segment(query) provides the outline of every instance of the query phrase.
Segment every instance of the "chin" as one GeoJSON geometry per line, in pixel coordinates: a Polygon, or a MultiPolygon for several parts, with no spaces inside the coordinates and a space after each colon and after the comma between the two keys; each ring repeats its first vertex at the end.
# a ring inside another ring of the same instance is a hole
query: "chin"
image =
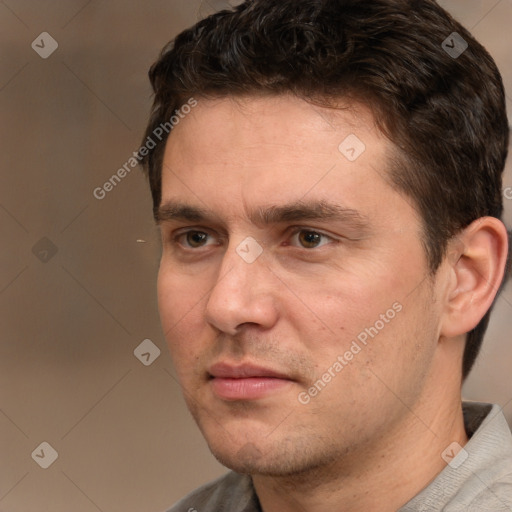
{"type": "Polygon", "coordinates": [[[296,476],[310,472],[332,462],[332,453],[328,455],[316,454],[311,453],[298,443],[287,442],[282,439],[273,446],[266,446],[265,449],[251,442],[247,443],[235,452],[232,451],[232,446],[226,447],[210,446],[210,450],[214,456],[221,464],[238,473],[245,474],[278,477],[285,477],[296,476]]]}
{"type": "Polygon", "coordinates": [[[224,466],[238,473],[243,474],[269,476],[287,476],[296,473],[292,470],[283,468],[283,461],[270,460],[266,457],[262,456],[257,452],[251,453],[247,453],[249,450],[245,453],[229,454],[212,452],[216,459],[224,466]]]}

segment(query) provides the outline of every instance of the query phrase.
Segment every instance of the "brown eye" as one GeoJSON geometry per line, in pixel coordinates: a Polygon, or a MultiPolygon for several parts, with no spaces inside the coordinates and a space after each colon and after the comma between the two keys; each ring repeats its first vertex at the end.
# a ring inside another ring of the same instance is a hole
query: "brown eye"
{"type": "Polygon", "coordinates": [[[308,248],[315,248],[321,243],[322,235],[316,232],[312,231],[306,231],[302,230],[304,231],[299,232],[298,237],[300,242],[303,247],[308,248]]]}
{"type": "Polygon", "coordinates": [[[298,246],[307,249],[315,249],[334,241],[334,239],[330,236],[321,232],[309,229],[299,228],[292,233],[291,239],[293,240],[292,245],[298,246]]]}
{"type": "Polygon", "coordinates": [[[192,248],[196,248],[204,246],[208,238],[208,234],[203,232],[197,231],[189,231],[183,235],[186,240],[186,245],[192,248]]]}

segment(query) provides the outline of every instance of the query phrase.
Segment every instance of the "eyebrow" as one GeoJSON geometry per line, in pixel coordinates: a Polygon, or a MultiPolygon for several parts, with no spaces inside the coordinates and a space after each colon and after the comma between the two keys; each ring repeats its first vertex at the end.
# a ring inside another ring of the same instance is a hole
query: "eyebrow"
{"type": "MultiPolygon", "coordinates": [[[[285,205],[261,207],[249,213],[249,219],[253,224],[265,226],[281,223],[303,221],[315,221],[330,220],[350,224],[360,230],[367,231],[369,227],[369,221],[367,217],[356,210],[323,200],[317,201],[296,201],[285,205]]],[[[157,224],[168,221],[204,222],[219,219],[218,215],[205,208],[173,201],[167,201],[158,208],[155,217],[157,224]]]]}

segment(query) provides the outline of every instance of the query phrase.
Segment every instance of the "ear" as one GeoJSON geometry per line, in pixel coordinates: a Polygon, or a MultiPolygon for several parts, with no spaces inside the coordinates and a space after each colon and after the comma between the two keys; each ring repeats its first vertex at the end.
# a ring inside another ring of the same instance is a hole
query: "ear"
{"type": "Polygon", "coordinates": [[[444,310],[441,322],[441,335],[450,338],[467,333],[476,326],[491,306],[502,282],[506,265],[508,250],[508,234],[504,225],[499,219],[492,217],[483,217],[476,220],[450,241],[445,260],[449,266],[448,271],[449,278],[444,310]]]}

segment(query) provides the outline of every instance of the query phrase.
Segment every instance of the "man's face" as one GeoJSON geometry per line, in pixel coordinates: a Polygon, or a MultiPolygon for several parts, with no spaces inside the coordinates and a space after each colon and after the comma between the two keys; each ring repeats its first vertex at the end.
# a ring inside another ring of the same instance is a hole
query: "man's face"
{"type": "Polygon", "coordinates": [[[158,281],[159,309],[164,330],[188,406],[215,456],[227,466],[244,473],[284,475],[311,469],[340,458],[367,452],[382,438],[410,421],[422,396],[438,339],[439,311],[421,240],[421,222],[410,200],[393,189],[385,178],[393,145],[378,131],[368,111],[362,107],[328,112],[296,98],[280,97],[203,100],[176,126],[167,143],[162,176],[161,223],[163,250],[158,281]]]}

